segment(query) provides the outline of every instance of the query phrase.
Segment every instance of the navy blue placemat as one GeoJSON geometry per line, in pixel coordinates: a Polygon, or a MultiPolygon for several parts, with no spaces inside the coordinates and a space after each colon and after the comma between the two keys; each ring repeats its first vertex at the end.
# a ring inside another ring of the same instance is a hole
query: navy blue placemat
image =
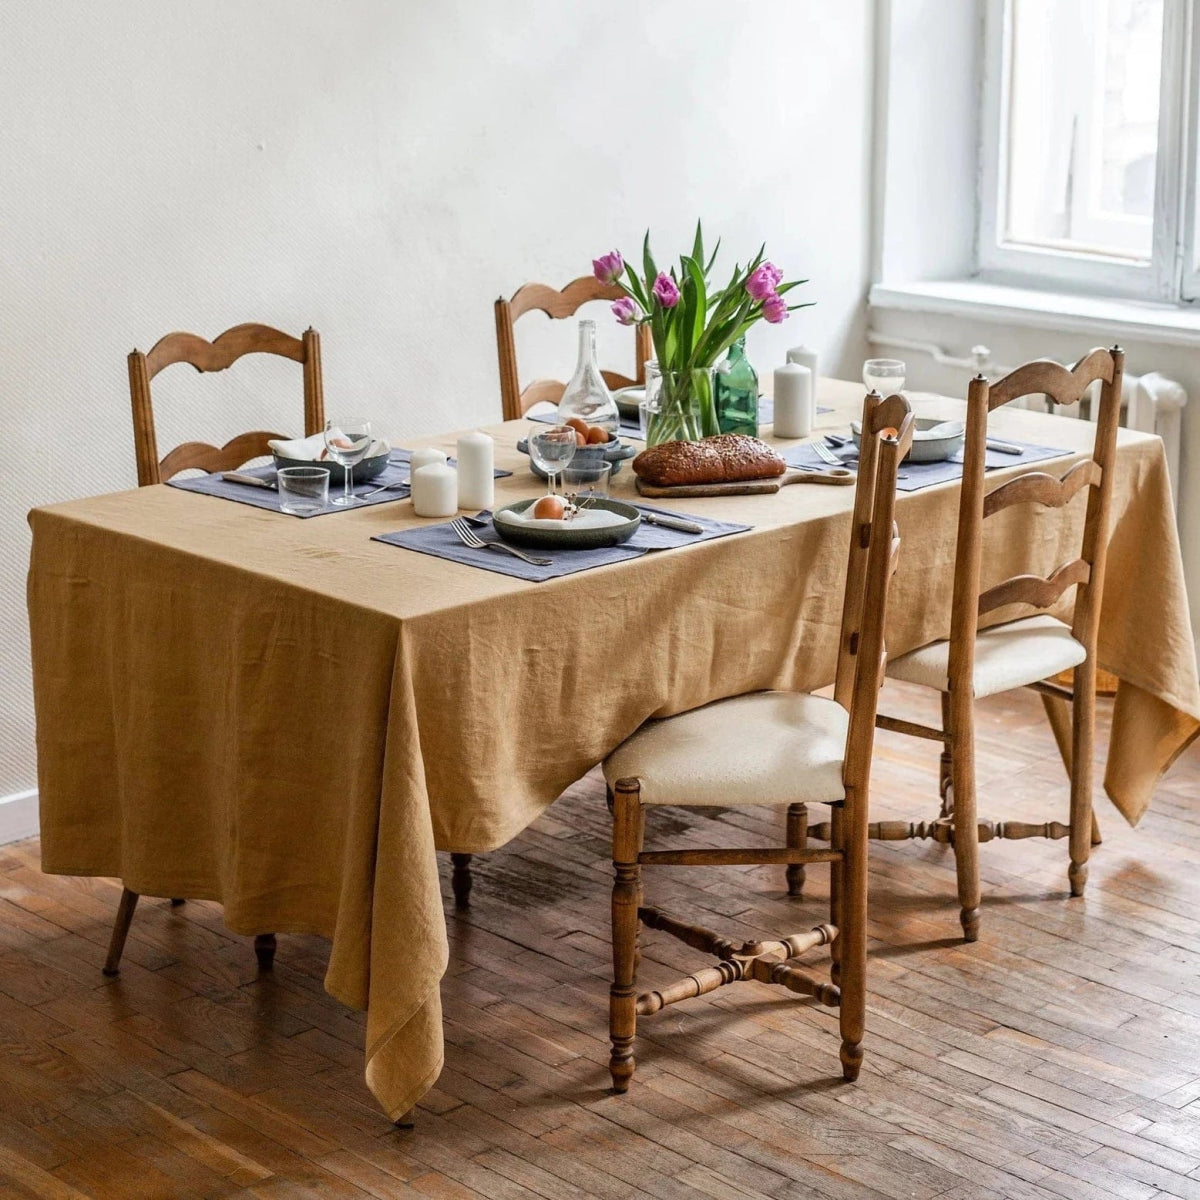
{"type": "MultiPolygon", "coordinates": [[[[749,530],[752,526],[719,521],[638,503],[639,509],[694,521],[704,527],[704,533],[692,534],[642,522],[633,538],[619,546],[585,550],[525,550],[529,554],[554,560],[547,566],[531,565],[507,553],[469,548],[460,542],[448,523],[420,527],[375,536],[374,540],[533,582],[545,581],[606,565],[636,558],[653,551],[677,548],[749,530]]],[[[485,542],[500,542],[493,528],[472,526],[474,531],[485,542]]]]}
{"type": "MultiPolygon", "coordinates": [[[[759,397],[758,418],[760,426],[773,423],[774,410],[773,397],[764,395],[759,397]]],[[[619,434],[642,441],[640,423],[637,419],[630,419],[622,415],[620,419],[619,434]]],[[[529,419],[549,424],[558,424],[559,418],[555,412],[530,414],[529,419]]],[[[818,415],[834,411],[827,407],[818,407],[816,411],[818,415]]]]}
{"type": "MultiPolygon", "coordinates": [[[[282,512],[278,492],[223,479],[220,473],[166,481],[171,487],[230,500],[275,512],[282,512]]],[[[409,484],[411,450],[396,449],[391,452],[385,471],[371,481],[354,487],[351,491],[362,499],[360,507],[388,503],[408,497],[411,491],[409,484]],[[366,494],[386,485],[394,485],[373,495],[366,494]]],[[[239,472],[273,482],[276,473],[273,464],[251,468],[244,468],[239,472]]],[[[347,511],[344,507],[329,503],[323,509],[307,514],[283,514],[303,518],[347,511]]],[[[510,476],[513,472],[506,470],[495,470],[495,478],[510,476]]],[[[341,485],[330,485],[330,498],[341,492],[341,485]]]]}
{"type": "MultiPolygon", "coordinates": [[[[901,466],[897,482],[897,491],[911,492],[935,485],[960,479],[963,469],[961,452],[952,459],[929,463],[904,462],[901,466]]],[[[1009,454],[988,449],[986,456],[986,470],[993,470],[1033,463],[1076,453],[1072,450],[1036,445],[1004,439],[1008,443],[1021,448],[1021,454],[1009,454]]],[[[793,467],[826,469],[830,466],[820,458],[811,444],[804,444],[786,450],[783,456],[788,465],[793,467]]],[[[857,461],[857,449],[851,442],[840,448],[831,448],[838,457],[853,467],[857,461]]]]}

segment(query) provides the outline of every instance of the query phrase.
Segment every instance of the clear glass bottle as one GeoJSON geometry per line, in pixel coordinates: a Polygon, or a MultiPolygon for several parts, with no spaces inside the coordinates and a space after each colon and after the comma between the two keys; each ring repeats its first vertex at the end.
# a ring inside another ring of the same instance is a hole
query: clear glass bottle
{"type": "Polygon", "coordinates": [[[743,336],[731,345],[726,358],[715,371],[715,402],[717,421],[721,433],[739,433],[758,436],[758,376],[745,354],[745,340],[743,336]]]}
{"type": "Polygon", "coordinates": [[[615,433],[619,427],[619,411],[611,393],[601,374],[596,357],[596,325],[594,320],[580,320],[578,359],[574,373],[563,394],[558,406],[560,417],[563,421],[571,417],[580,417],[590,425],[601,427],[615,433]]]}

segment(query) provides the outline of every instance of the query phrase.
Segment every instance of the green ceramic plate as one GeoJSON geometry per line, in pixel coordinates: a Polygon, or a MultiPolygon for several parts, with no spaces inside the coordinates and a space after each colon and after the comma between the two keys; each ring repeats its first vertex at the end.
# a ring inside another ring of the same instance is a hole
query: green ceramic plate
{"type": "Polygon", "coordinates": [[[596,528],[579,527],[564,521],[562,528],[529,527],[504,517],[506,512],[522,512],[536,503],[538,497],[515,502],[495,510],[493,521],[496,531],[504,541],[523,547],[543,549],[592,549],[617,545],[628,541],[638,529],[641,519],[639,509],[617,500],[597,498],[590,503],[592,507],[607,509],[627,519],[622,524],[596,528]]]}

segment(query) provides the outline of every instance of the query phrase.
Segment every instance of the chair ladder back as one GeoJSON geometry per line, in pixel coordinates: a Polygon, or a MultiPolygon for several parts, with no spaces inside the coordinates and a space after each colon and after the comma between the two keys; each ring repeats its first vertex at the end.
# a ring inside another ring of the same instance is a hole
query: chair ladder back
{"type": "Polygon", "coordinates": [[[136,461],[139,487],[157,484],[185,469],[228,470],[269,452],[268,441],[284,435],[263,431],[240,434],[220,448],[201,442],[185,442],[159,460],[150,382],[165,367],[183,362],[203,373],[224,370],[249,353],[268,353],[302,363],[304,383],[304,429],[308,437],[324,428],[323,383],[319,334],[310,327],[299,340],[267,325],[249,323],[230,328],[211,342],[189,332],[176,332],[161,338],[147,354],[135,349],[128,357],[136,461]]]}
{"type": "Polygon", "coordinates": [[[878,439],[867,435],[874,412],[885,402],[879,393],[872,391],[864,396],[857,477],[851,521],[846,578],[844,589],[834,693],[835,700],[849,711],[853,694],[863,614],[863,597],[865,589],[878,458],[878,439]]]}
{"type": "MultiPolygon", "coordinates": [[[[530,311],[541,311],[552,319],[569,319],[583,304],[598,300],[615,300],[625,295],[616,284],[605,284],[589,275],[575,279],[560,291],[540,283],[525,284],[510,299],[498,298],[494,305],[503,420],[518,419],[536,403],[546,401],[557,404],[567,384],[552,380],[537,380],[522,390],[520,386],[514,332],[515,321],[530,311]]],[[[635,331],[636,363],[635,376],[631,378],[612,371],[601,371],[606,383],[613,389],[644,383],[645,365],[652,353],[649,329],[640,324],[635,331]]]]}
{"type": "MultiPolygon", "coordinates": [[[[861,614],[843,771],[847,792],[865,797],[870,769],[879,694],[886,664],[886,616],[891,581],[899,561],[900,540],[895,522],[896,486],[900,463],[910,450],[915,423],[910,406],[902,396],[894,395],[875,408],[869,424],[865,419],[859,449],[866,445],[868,437],[877,444],[871,491],[864,580],[857,602],[861,614]]],[[[846,606],[853,603],[848,580],[846,606]]]]}
{"type": "Polygon", "coordinates": [[[1017,603],[1048,610],[1070,587],[1077,587],[1073,633],[1092,653],[1099,614],[1093,599],[1102,587],[1123,370],[1123,351],[1095,348],[1070,369],[1046,359],[1023,365],[990,387],[982,375],[971,382],[969,398],[950,643],[950,689],[971,687],[975,641],[979,616],[1017,603]],[[1043,393],[1058,405],[1075,404],[1095,381],[1102,381],[1092,456],[1071,467],[1061,478],[1042,471],[1026,473],[983,495],[988,414],[1001,405],[1031,393],[1043,393]],[[1061,509],[1084,488],[1090,488],[1080,555],[1062,564],[1047,577],[1029,574],[1012,576],[980,592],[983,520],[1022,502],[1061,509]]]}

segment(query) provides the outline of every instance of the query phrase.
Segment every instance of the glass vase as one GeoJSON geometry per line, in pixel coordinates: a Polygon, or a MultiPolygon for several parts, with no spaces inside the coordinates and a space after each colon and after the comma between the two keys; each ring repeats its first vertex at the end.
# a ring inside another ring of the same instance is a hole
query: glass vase
{"type": "Polygon", "coordinates": [[[758,436],[758,376],[745,354],[745,337],[736,340],[730,347],[725,361],[716,368],[715,383],[715,402],[718,425],[722,433],[737,433],[758,436]]]}
{"type": "Polygon", "coordinates": [[[647,363],[646,376],[646,401],[649,414],[646,431],[646,442],[648,446],[670,441],[693,441],[719,433],[714,396],[714,369],[710,367],[665,372],[647,363]]]}

